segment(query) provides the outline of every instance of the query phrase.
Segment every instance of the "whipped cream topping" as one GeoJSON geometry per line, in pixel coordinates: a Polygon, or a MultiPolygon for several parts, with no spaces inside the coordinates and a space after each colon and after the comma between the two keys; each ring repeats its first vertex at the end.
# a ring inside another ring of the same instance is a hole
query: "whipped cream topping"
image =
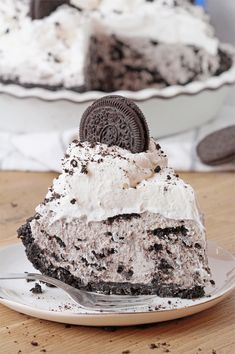
{"type": "Polygon", "coordinates": [[[13,30],[15,30],[19,29],[22,22],[24,22],[24,21],[27,16],[29,12],[30,0],[3,0],[5,1],[0,1],[0,38],[1,40],[1,36],[13,30]]]}
{"type": "Polygon", "coordinates": [[[50,15],[42,20],[37,20],[31,21],[30,16],[25,18],[19,29],[11,31],[0,38],[0,58],[1,64],[0,73],[3,78],[17,77],[21,83],[32,83],[46,85],[62,85],[68,87],[76,87],[84,84],[84,77],[83,70],[88,38],[86,31],[88,23],[78,10],[64,4],[50,15]]]}
{"type": "Polygon", "coordinates": [[[190,4],[184,0],[157,0],[153,1],[139,0],[87,0],[71,0],[72,7],[64,4],[48,16],[42,19],[32,21],[29,15],[30,0],[5,0],[0,2],[0,76],[6,80],[17,80],[23,84],[27,83],[50,86],[62,86],[66,88],[78,88],[84,85],[84,66],[90,34],[97,29],[90,24],[94,22],[109,32],[122,36],[145,38],[163,43],[172,44],[194,45],[200,48],[204,48],[209,54],[216,55],[218,48],[218,41],[214,36],[213,29],[210,25],[208,19],[203,10],[190,4]]]}
{"type": "Polygon", "coordinates": [[[173,170],[167,167],[167,157],[158,145],[151,139],[148,151],[136,154],[118,147],[109,147],[103,144],[93,145],[87,142],[81,143],[77,141],[73,142],[68,149],[63,162],[63,172],[54,182],[46,197],[46,202],[39,205],[36,211],[43,216],[50,212],[50,222],[65,218],[69,221],[75,218],[84,218],[87,222],[105,220],[116,215],[149,212],[159,214],[164,217],[176,220],[194,220],[201,226],[201,220],[193,189],[177,176],[173,170]]]}
{"type": "Polygon", "coordinates": [[[149,38],[156,41],[164,43],[179,43],[189,45],[193,45],[200,48],[204,48],[208,52],[213,55],[217,54],[218,46],[218,41],[215,37],[213,28],[209,23],[208,18],[201,8],[194,6],[182,1],[182,6],[175,6],[175,2],[171,0],[159,0],[151,2],[144,0],[116,0],[112,1],[108,0],[103,0],[100,6],[100,10],[103,16],[101,22],[106,27],[108,31],[124,37],[129,36],[144,38],[149,38]]]}

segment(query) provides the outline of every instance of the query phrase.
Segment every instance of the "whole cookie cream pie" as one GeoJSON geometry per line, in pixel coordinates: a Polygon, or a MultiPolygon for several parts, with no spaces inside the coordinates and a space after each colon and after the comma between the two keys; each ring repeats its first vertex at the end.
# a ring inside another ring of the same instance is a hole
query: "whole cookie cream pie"
{"type": "Polygon", "coordinates": [[[44,200],[36,209],[36,214],[31,218],[17,231],[25,247],[28,258],[36,268],[44,274],[57,278],[75,287],[105,294],[156,294],[160,296],[167,296],[187,298],[196,298],[204,295],[204,288],[210,280],[210,271],[207,260],[205,229],[192,187],[184,182],[168,165],[167,158],[158,143],[149,137],[149,131],[143,114],[134,102],[119,96],[109,96],[95,101],[83,114],[80,129],[80,138],[72,142],[67,151],[63,160],[63,173],[55,179],[44,200]]]}
{"type": "Polygon", "coordinates": [[[72,91],[81,92],[95,90],[110,92],[118,90],[130,90],[135,91],[150,87],[159,89],[174,85],[184,85],[196,81],[204,81],[213,76],[217,76],[231,68],[233,60],[231,56],[222,49],[206,14],[202,9],[192,4],[187,0],[88,0],[5,0],[0,2],[0,83],[5,84],[18,84],[27,88],[40,87],[52,90],[66,89],[72,91]]]}

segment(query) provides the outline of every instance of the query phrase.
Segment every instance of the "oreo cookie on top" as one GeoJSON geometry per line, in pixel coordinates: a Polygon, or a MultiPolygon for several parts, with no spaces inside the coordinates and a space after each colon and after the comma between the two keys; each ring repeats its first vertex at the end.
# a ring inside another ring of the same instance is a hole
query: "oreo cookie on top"
{"type": "Polygon", "coordinates": [[[82,117],[80,125],[80,141],[88,141],[94,143],[103,143],[109,146],[115,145],[128,150],[134,153],[138,153],[146,151],[149,146],[149,129],[145,118],[142,112],[136,104],[129,99],[116,95],[110,95],[97,100],[89,107],[87,108],[82,117]]]}

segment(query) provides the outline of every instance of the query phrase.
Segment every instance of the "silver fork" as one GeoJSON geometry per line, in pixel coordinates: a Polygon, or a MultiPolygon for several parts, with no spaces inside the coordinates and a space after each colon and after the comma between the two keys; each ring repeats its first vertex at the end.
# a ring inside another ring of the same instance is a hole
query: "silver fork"
{"type": "Polygon", "coordinates": [[[61,281],[51,277],[36,273],[15,273],[1,274],[0,272],[0,280],[11,280],[15,279],[36,280],[42,281],[49,284],[53,285],[67,293],[68,296],[77,304],[81,307],[87,310],[93,311],[106,312],[120,312],[120,310],[125,310],[125,311],[134,307],[139,307],[149,305],[156,296],[152,295],[145,295],[147,296],[140,295],[136,296],[124,295],[104,295],[102,294],[89,292],[75,288],[61,281]]]}

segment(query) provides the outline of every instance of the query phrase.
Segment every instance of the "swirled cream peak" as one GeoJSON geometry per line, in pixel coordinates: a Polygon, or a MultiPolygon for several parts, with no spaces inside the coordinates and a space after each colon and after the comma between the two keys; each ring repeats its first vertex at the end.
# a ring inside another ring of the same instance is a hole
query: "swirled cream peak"
{"type": "Polygon", "coordinates": [[[63,172],[54,182],[46,197],[45,201],[36,210],[39,214],[44,215],[50,212],[50,221],[61,219],[83,218],[88,221],[101,221],[117,215],[124,214],[151,212],[173,219],[180,219],[196,220],[200,225],[200,218],[193,189],[176,176],[173,170],[168,168],[166,156],[158,144],[151,139],[148,151],[136,154],[116,146],[109,147],[103,144],[93,145],[87,142],[74,141],[68,149],[63,162],[63,172]]]}

